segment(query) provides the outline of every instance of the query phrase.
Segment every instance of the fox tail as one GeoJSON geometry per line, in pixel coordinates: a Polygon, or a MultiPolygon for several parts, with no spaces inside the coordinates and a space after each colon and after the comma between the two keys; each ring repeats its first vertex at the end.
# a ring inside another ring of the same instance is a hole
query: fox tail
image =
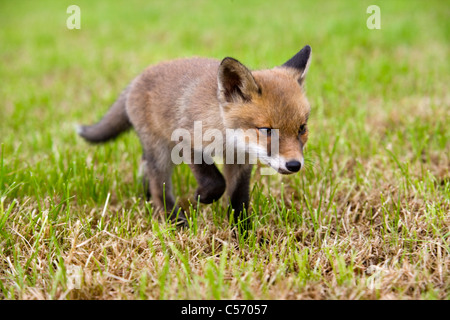
{"type": "Polygon", "coordinates": [[[77,130],[79,135],[89,142],[94,143],[103,143],[115,138],[123,132],[128,130],[132,127],[126,112],[126,100],[129,92],[129,88],[126,88],[120,95],[104,116],[98,123],[88,126],[84,125],[78,126],[77,130]]]}

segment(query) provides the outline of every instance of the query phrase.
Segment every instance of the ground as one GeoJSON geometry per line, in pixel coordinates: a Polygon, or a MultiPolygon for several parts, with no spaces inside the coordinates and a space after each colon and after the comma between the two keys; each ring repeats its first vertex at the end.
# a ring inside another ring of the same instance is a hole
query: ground
{"type": "Polygon", "coordinates": [[[127,1],[76,1],[81,10],[81,30],[66,28],[68,1],[2,2],[0,6],[0,95],[2,99],[0,123],[0,299],[449,299],[450,175],[450,112],[449,5],[443,1],[379,1],[382,28],[371,30],[366,27],[368,1],[127,1]],[[178,167],[174,176],[175,195],[190,206],[191,227],[181,231],[152,214],[151,203],[145,203],[138,173],[141,149],[133,131],[106,145],[91,147],[75,134],[75,124],[97,122],[127,83],[148,65],[180,56],[236,57],[252,69],[269,68],[283,63],[307,43],[313,48],[313,58],[305,85],[311,108],[305,170],[293,176],[263,176],[256,167],[252,176],[251,207],[253,214],[253,230],[248,238],[237,238],[229,224],[223,202],[198,206],[192,198],[197,184],[186,165],[178,167]]]}

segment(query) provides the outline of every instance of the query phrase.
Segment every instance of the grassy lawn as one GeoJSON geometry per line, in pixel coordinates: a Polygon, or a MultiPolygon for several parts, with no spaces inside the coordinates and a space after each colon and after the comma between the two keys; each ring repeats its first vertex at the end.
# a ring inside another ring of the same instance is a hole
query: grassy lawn
{"type": "Polygon", "coordinates": [[[0,299],[450,299],[450,22],[450,8],[445,1],[267,1],[65,1],[1,1],[0,14],[0,299]],[[238,239],[229,225],[224,200],[208,206],[194,203],[195,179],[186,165],[178,166],[174,175],[174,192],[189,209],[192,227],[180,231],[152,213],[151,202],[145,202],[138,172],[141,154],[140,143],[133,131],[104,146],[90,146],[75,134],[75,124],[97,122],[131,79],[151,63],[186,56],[235,57],[252,69],[269,68],[283,63],[308,43],[314,51],[306,83],[311,109],[305,170],[293,176],[262,176],[258,167],[253,171],[251,196],[254,230],[247,239],[238,239]],[[73,3],[81,7],[81,30],[70,30],[66,28],[67,7],[73,3]],[[381,30],[368,30],[366,7],[376,3],[381,9],[381,30]]]}

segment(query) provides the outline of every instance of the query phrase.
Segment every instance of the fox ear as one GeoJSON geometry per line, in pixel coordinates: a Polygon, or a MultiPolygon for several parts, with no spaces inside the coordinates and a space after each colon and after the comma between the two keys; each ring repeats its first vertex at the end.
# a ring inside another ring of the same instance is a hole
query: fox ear
{"type": "Polygon", "coordinates": [[[282,65],[282,67],[294,68],[295,69],[300,72],[300,74],[298,80],[298,81],[301,85],[308,71],[311,59],[311,54],[312,48],[308,45],[307,45],[302,49],[295,55],[289,60],[282,65]]]}
{"type": "Polygon", "coordinates": [[[222,61],[219,67],[218,74],[218,94],[220,99],[227,102],[246,102],[250,101],[253,93],[258,93],[260,90],[251,72],[245,66],[235,59],[226,56],[222,61]]]}

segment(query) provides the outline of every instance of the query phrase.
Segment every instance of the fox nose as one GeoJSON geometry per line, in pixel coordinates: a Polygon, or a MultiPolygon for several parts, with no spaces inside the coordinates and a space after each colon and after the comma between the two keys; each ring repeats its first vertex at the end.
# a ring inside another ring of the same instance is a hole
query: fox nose
{"type": "Polygon", "coordinates": [[[288,161],[286,164],[286,168],[290,171],[293,172],[297,172],[299,171],[301,167],[301,163],[299,161],[293,160],[292,161],[288,161]]]}

